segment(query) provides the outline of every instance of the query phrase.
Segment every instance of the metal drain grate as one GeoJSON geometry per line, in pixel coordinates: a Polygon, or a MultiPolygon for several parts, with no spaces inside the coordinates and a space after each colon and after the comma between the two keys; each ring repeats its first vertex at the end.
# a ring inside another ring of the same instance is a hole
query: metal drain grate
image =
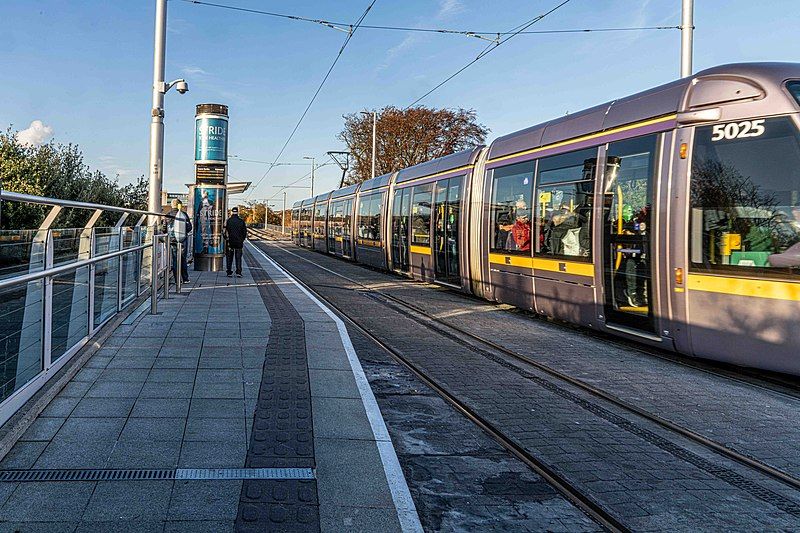
{"type": "Polygon", "coordinates": [[[233,469],[64,469],[42,470],[0,470],[0,482],[33,482],[56,481],[97,481],[120,480],[222,480],[267,479],[274,480],[315,479],[315,474],[311,468],[235,468],[233,469]]]}
{"type": "Polygon", "coordinates": [[[315,479],[314,471],[310,468],[243,468],[241,469],[177,469],[175,472],[175,479],[207,480],[224,479],[269,479],[273,480],[306,479],[315,479]]]}

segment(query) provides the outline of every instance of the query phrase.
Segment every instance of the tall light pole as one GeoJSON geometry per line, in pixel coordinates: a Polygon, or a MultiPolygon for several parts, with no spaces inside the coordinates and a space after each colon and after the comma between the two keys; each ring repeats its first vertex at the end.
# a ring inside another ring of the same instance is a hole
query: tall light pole
{"type": "Polygon", "coordinates": [[[693,10],[694,0],[682,0],[681,42],[681,77],[684,78],[692,75],[693,35],[694,24],[693,23],[693,10]]]}
{"type": "MultiPolygon", "coordinates": [[[[188,92],[188,85],[185,80],[179,79],[168,83],[164,82],[165,66],[166,31],[167,0],[156,0],[153,74],[152,101],[150,135],[149,187],[148,192],[148,210],[152,212],[162,212],[161,195],[163,173],[164,117],[164,94],[174,85],[180,94],[188,92]]],[[[155,224],[155,216],[150,216],[151,224],[155,224]]]]}
{"type": "Polygon", "coordinates": [[[377,113],[376,111],[370,112],[362,111],[361,114],[372,114],[373,121],[372,128],[372,150],[371,173],[371,177],[374,178],[376,174],[376,135],[377,113]]]}
{"type": "Polygon", "coordinates": [[[286,206],[287,194],[285,190],[283,193],[283,200],[282,221],[282,234],[285,234],[285,224],[286,206]]]}
{"type": "Polygon", "coordinates": [[[311,173],[311,196],[313,199],[314,195],[314,190],[315,170],[316,166],[315,165],[315,157],[305,156],[302,159],[311,160],[311,164],[312,168],[311,173]]]}

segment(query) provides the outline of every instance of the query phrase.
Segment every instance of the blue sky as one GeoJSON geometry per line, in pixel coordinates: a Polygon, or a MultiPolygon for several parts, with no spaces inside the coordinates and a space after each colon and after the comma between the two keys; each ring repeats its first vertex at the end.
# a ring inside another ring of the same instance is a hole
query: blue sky
{"type": "MultiPolygon", "coordinates": [[[[42,123],[31,135],[79,144],[88,164],[126,182],[147,171],[154,0],[4,0],[0,4],[0,126],[23,130],[37,120],[42,123]]],[[[177,190],[193,179],[193,120],[195,103],[218,102],[230,105],[230,153],[248,159],[273,161],[345,38],[345,34],[317,25],[217,9],[170,0],[168,11],[167,79],[185,77],[191,92],[182,96],[171,90],[166,100],[165,188],[177,190]]],[[[491,129],[490,139],[558,116],[675,79],[679,70],[679,30],[660,31],[517,36],[422,102],[433,106],[475,108],[480,121],[491,129]]],[[[302,156],[316,156],[320,162],[328,150],[344,149],[336,139],[345,113],[391,105],[404,107],[473,58],[486,44],[478,39],[455,35],[424,34],[364,29],[357,32],[281,161],[303,163],[302,156]]],[[[797,39],[800,15],[796,0],[700,0],[695,7],[695,71],[727,62],[768,60],[800,61],[797,39]]],[[[364,23],[483,31],[505,31],[558,4],[555,0],[378,0],[364,23]]],[[[621,27],[680,24],[680,0],[574,0],[530,29],[621,27]]],[[[355,21],[369,1],[216,0],[226,4],[344,22],[355,21]]],[[[249,198],[267,198],[308,171],[308,166],[276,167],[249,198]]],[[[232,180],[259,180],[267,165],[230,160],[232,180]]],[[[317,192],[337,185],[340,171],[330,166],[318,170],[317,192]]],[[[289,201],[308,195],[307,190],[291,189],[289,201]]]]}

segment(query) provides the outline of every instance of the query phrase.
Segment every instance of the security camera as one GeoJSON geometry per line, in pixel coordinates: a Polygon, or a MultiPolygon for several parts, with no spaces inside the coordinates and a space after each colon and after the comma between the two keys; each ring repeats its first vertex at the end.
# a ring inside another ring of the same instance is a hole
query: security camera
{"type": "Polygon", "coordinates": [[[185,80],[180,80],[176,82],[175,87],[177,91],[181,94],[186,94],[189,90],[188,84],[185,80]]]}

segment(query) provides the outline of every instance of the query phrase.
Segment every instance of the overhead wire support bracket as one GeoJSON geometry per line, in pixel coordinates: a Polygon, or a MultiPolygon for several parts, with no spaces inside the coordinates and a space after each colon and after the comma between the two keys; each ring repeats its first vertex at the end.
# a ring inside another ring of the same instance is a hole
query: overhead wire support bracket
{"type": "Polygon", "coordinates": [[[464,35],[486,41],[496,44],[500,44],[501,34],[497,33],[495,38],[485,37],[483,34],[474,32],[463,32],[463,36],[464,35]]]}

